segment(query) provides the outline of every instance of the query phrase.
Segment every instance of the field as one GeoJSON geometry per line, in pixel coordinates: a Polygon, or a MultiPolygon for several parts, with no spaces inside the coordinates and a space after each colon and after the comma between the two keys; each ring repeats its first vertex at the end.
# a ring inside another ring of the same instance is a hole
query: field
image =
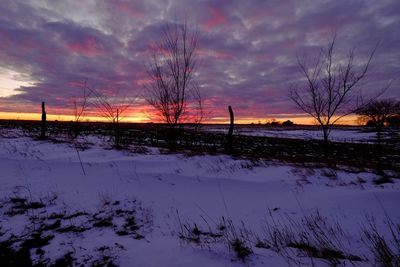
{"type": "Polygon", "coordinates": [[[161,125],[122,125],[120,130],[122,146],[117,150],[113,145],[113,133],[108,124],[82,124],[78,138],[72,138],[70,123],[50,123],[47,140],[38,140],[39,128],[36,122],[3,122],[0,131],[0,258],[1,266],[282,266],[327,266],[338,265],[375,266],[398,266],[400,259],[400,225],[399,142],[396,128],[386,131],[384,142],[378,150],[372,129],[357,127],[340,127],[333,130],[329,154],[325,154],[317,129],[313,127],[295,126],[291,128],[250,125],[237,127],[234,142],[234,150],[227,155],[225,136],[227,127],[219,125],[196,127],[188,125],[181,129],[175,151],[169,150],[166,129],[161,125]]]}

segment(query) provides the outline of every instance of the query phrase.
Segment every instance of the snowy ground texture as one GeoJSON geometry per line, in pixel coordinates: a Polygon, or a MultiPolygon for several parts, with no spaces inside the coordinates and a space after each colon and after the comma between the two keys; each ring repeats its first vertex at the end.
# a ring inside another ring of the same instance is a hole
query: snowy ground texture
{"type": "Polygon", "coordinates": [[[290,165],[279,163],[236,160],[226,156],[190,156],[161,153],[155,148],[141,148],[140,153],[127,150],[119,151],[110,148],[106,141],[96,137],[84,137],[75,144],[33,140],[27,137],[0,138],[0,259],[16,266],[71,266],[298,266],[326,266],[339,265],[374,266],[381,264],[375,256],[374,241],[384,238],[392,254],[388,256],[394,265],[399,263],[400,245],[393,240],[400,235],[400,185],[396,178],[393,183],[378,185],[374,183],[378,176],[369,172],[355,172],[290,165]]]}
{"type": "MultiPolygon", "coordinates": [[[[292,126],[288,127],[280,126],[271,126],[255,125],[251,126],[243,125],[237,125],[234,130],[234,134],[240,135],[253,136],[276,137],[283,138],[306,139],[314,139],[323,140],[323,134],[322,130],[315,126],[292,126]]],[[[373,128],[350,126],[340,126],[333,129],[330,134],[330,140],[338,142],[363,142],[361,143],[375,142],[376,138],[376,134],[373,128]]],[[[220,125],[208,125],[202,129],[209,132],[227,132],[227,127],[220,125]]],[[[393,133],[389,132],[383,132],[383,138],[388,137],[393,133]]]]}

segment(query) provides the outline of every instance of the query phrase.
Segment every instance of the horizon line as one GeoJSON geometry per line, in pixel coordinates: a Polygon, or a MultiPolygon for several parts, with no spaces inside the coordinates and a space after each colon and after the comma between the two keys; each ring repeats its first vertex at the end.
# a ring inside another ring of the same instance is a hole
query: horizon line
{"type": "MultiPolygon", "coordinates": [[[[238,115],[235,119],[235,124],[257,124],[264,125],[273,121],[281,123],[289,120],[298,125],[317,125],[316,121],[310,116],[301,115],[297,116],[286,116],[289,114],[281,114],[284,116],[256,117],[246,117],[242,118],[238,115]]],[[[37,112],[0,112],[0,120],[34,121],[41,121],[41,113],[37,112]]],[[[148,117],[128,116],[122,117],[120,123],[145,123],[166,124],[161,120],[153,120],[148,117]]],[[[47,121],[54,121],[72,122],[76,120],[73,115],[53,114],[47,114],[47,121]]],[[[346,125],[353,126],[362,125],[358,120],[359,117],[355,115],[349,115],[336,124],[339,125],[346,125]]],[[[225,117],[220,117],[204,119],[205,120],[199,124],[230,124],[229,116],[225,117]]],[[[110,121],[103,117],[99,116],[83,116],[80,122],[100,122],[106,123],[110,121]]],[[[192,122],[182,122],[182,124],[196,124],[192,122]]]]}

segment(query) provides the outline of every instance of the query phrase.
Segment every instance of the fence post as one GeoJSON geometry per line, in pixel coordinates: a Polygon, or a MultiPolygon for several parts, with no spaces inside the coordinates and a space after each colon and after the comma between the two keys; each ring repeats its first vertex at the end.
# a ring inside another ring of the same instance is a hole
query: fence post
{"type": "Polygon", "coordinates": [[[40,137],[41,139],[45,139],[46,137],[46,114],[45,107],[45,103],[43,100],[42,105],[42,109],[41,126],[41,133],[40,137]]]}
{"type": "Polygon", "coordinates": [[[233,139],[234,121],[234,114],[231,106],[228,106],[228,108],[230,116],[230,125],[228,133],[228,152],[231,153],[233,152],[233,139]]]}

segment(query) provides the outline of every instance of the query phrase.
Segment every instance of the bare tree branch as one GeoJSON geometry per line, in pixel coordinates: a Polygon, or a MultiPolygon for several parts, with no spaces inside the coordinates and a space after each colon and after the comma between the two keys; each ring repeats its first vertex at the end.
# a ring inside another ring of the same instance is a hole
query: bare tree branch
{"type": "Polygon", "coordinates": [[[78,137],[80,130],[80,125],[79,125],[82,119],[83,118],[88,107],[88,99],[90,98],[91,92],[87,85],[87,79],[86,79],[80,84],[78,84],[78,87],[82,90],[82,94],[80,98],[73,101],[73,113],[74,117],[73,130],[73,138],[74,138],[78,137]]]}
{"type": "Polygon", "coordinates": [[[332,127],[343,117],[355,112],[361,105],[354,100],[362,100],[361,95],[357,95],[356,88],[360,81],[365,78],[374,55],[379,43],[375,46],[369,54],[367,61],[359,67],[355,60],[355,53],[351,50],[344,61],[344,63],[335,57],[336,33],[326,49],[321,50],[314,63],[310,64],[305,57],[298,59],[298,64],[301,72],[304,76],[306,80],[306,87],[295,87],[290,90],[289,96],[299,109],[313,117],[321,127],[323,131],[325,144],[327,144],[332,127]]]}
{"type": "MultiPolygon", "coordinates": [[[[193,105],[193,103],[199,104],[202,110],[201,96],[199,89],[194,80],[194,73],[197,67],[197,62],[195,52],[197,47],[198,37],[197,32],[189,32],[186,20],[183,24],[173,23],[175,24],[165,26],[162,40],[158,43],[154,45],[152,57],[148,67],[148,75],[152,83],[145,87],[147,94],[146,99],[149,104],[154,107],[165,123],[167,123],[172,128],[183,121],[188,110],[189,104],[193,105]]],[[[198,116],[202,117],[203,113],[198,116]]]]}
{"type": "Polygon", "coordinates": [[[125,112],[130,106],[129,101],[125,97],[121,99],[115,97],[115,98],[103,95],[103,94],[94,88],[90,88],[91,95],[94,97],[92,102],[99,112],[99,115],[104,118],[113,123],[118,123],[122,119],[125,112]]]}
{"type": "Polygon", "coordinates": [[[82,95],[80,101],[79,101],[75,99],[73,102],[74,106],[74,111],[73,109],[74,115],[74,121],[75,123],[79,123],[83,117],[88,107],[88,99],[89,99],[91,95],[91,91],[87,84],[87,79],[85,79],[83,83],[78,86],[82,89],[82,95]]]}
{"type": "Polygon", "coordinates": [[[389,118],[393,117],[400,113],[400,101],[396,101],[392,99],[388,99],[384,100],[375,100],[362,107],[357,110],[356,114],[360,115],[371,122],[374,126],[376,130],[378,139],[379,144],[381,140],[381,133],[382,129],[385,125],[389,118]]]}
{"type": "Polygon", "coordinates": [[[112,123],[114,130],[114,144],[116,148],[120,148],[120,131],[119,127],[120,121],[124,118],[124,114],[130,106],[129,102],[125,97],[121,99],[117,97],[106,96],[94,88],[90,88],[90,91],[94,98],[93,100],[93,104],[98,110],[100,115],[107,120],[112,123]]]}

